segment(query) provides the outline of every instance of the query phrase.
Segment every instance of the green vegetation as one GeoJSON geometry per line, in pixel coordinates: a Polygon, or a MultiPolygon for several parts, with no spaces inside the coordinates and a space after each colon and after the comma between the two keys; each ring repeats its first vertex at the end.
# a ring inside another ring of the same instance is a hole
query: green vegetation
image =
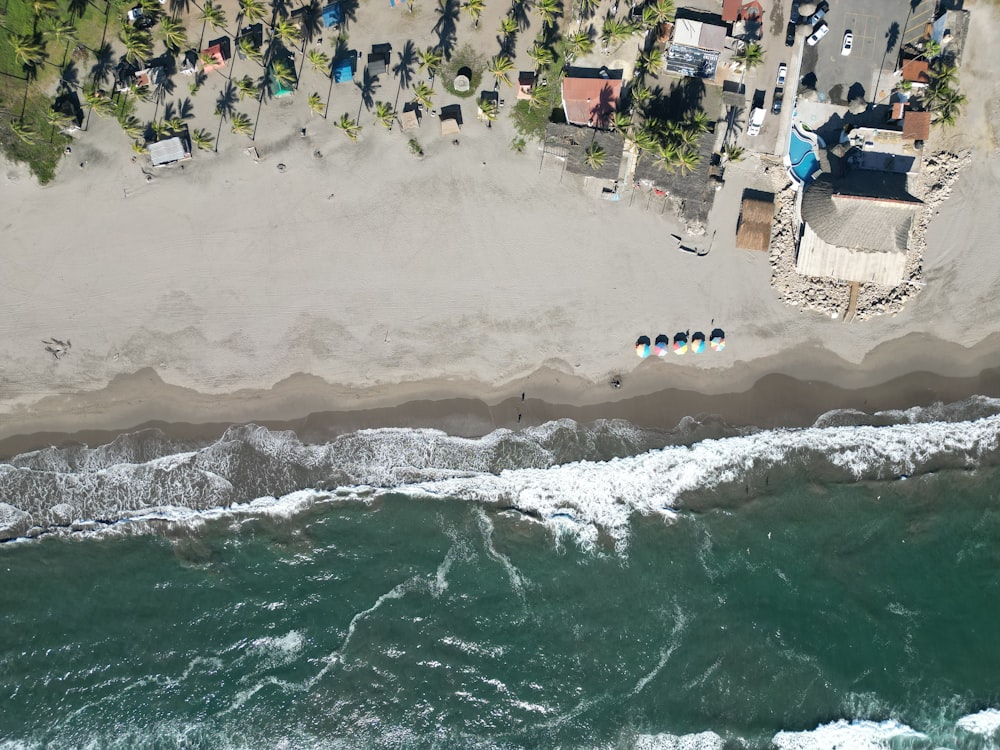
{"type": "Polygon", "coordinates": [[[484,57],[475,52],[471,46],[465,45],[456,51],[448,62],[442,66],[441,75],[445,89],[453,95],[465,98],[471,97],[479,90],[486,65],[486,61],[484,57]],[[462,68],[468,68],[471,72],[469,90],[462,92],[455,90],[453,85],[455,77],[462,68]]]}
{"type": "Polygon", "coordinates": [[[539,80],[547,80],[547,85],[536,84],[533,90],[533,100],[519,100],[510,112],[515,128],[519,135],[529,139],[543,140],[547,124],[553,120],[553,112],[561,106],[561,66],[554,66],[539,75],[539,80]]]}
{"type": "Polygon", "coordinates": [[[585,151],[585,162],[592,170],[597,171],[603,166],[606,158],[606,154],[604,149],[596,143],[592,143],[585,151]]]}
{"type": "Polygon", "coordinates": [[[515,137],[511,142],[510,146],[512,150],[516,153],[522,154],[525,152],[527,143],[524,138],[519,137],[515,137]]]}
{"type": "Polygon", "coordinates": [[[348,113],[344,113],[338,121],[334,123],[335,127],[342,130],[347,137],[353,142],[357,142],[359,136],[362,130],[362,126],[352,119],[348,113]]]}
{"type": "Polygon", "coordinates": [[[762,64],[765,52],[761,44],[757,42],[751,42],[744,45],[733,57],[736,62],[744,67],[748,70],[752,69],[762,64]]]}
{"type": "Polygon", "coordinates": [[[939,59],[932,64],[930,73],[931,79],[922,96],[922,104],[933,113],[933,124],[948,127],[953,127],[956,123],[967,100],[965,96],[958,91],[958,82],[957,67],[952,63],[939,59]]]}
{"type": "Polygon", "coordinates": [[[421,157],[423,156],[423,152],[422,148],[420,144],[415,138],[411,138],[408,142],[408,146],[411,153],[416,156],[421,157]]]}

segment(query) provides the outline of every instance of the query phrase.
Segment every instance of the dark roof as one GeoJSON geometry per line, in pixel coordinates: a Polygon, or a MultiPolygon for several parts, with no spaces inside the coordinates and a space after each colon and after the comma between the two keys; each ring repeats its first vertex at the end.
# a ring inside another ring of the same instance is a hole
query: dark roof
{"type": "Polygon", "coordinates": [[[565,124],[549,123],[546,128],[544,147],[546,153],[566,158],[566,171],[577,174],[610,180],[618,180],[625,141],[622,136],[616,132],[602,131],[565,124]],[[586,149],[595,144],[604,150],[604,161],[600,168],[595,170],[586,163],[586,149]]]}
{"type": "Polygon", "coordinates": [[[903,127],[902,138],[907,139],[926,141],[930,135],[931,118],[931,113],[926,111],[922,112],[907,110],[903,117],[903,127]]]}
{"type": "Polygon", "coordinates": [[[823,241],[831,245],[859,250],[889,252],[906,250],[913,217],[922,203],[906,191],[905,175],[882,173],[850,173],[847,177],[836,179],[824,174],[813,182],[804,192],[801,205],[801,217],[823,241]]]}
{"type": "Polygon", "coordinates": [[[714,133],[709,132],[703,135],[698,143],[698,151],[701,157],[698,167],[692,172],[668,171],[656,165],[656,158],[644,151],[640,153],[635,170],[636,180],[649,182],[659,189],[664,190],[681,201],[681,212],[684,218],[705,223],[712,207],[716,193],[716,184],[709,177],[715,137],[714,133]]]}

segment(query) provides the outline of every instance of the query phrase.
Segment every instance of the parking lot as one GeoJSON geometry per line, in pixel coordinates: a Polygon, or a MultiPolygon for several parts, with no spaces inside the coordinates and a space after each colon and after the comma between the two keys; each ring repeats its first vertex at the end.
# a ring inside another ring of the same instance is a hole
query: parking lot
{"type": "Polygon", "coordinates": [[[828,0],[830,8],[823,20],[830,26],[830,32],[815,46],[805,45],[802,61],[802,82],[805,88],[815,88],[821,101],[846,105],[850,99],[860,96],[869,101],[884,101],[891,93],[894,82],[892,76],[901,43],[918,26],[922,27],[933,11],[934,0],[921,0],[914,5],[913,0],[828,0]],[[841,54],[844,35],[849,29],[854,35],[853,49],[847,57],[841,54]]]}

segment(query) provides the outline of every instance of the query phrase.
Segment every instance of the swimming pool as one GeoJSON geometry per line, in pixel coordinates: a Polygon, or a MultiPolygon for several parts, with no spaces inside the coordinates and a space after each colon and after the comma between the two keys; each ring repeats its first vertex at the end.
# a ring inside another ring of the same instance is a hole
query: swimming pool
{"type": "Polygon", "coordinates": [[[792,126],[788,154],[788,161],[789,171],[800,184],[807,184],[813,175],[819,168],[819,162],[814,150],[814,141],[801,132],[798,126],[792,126]]]}

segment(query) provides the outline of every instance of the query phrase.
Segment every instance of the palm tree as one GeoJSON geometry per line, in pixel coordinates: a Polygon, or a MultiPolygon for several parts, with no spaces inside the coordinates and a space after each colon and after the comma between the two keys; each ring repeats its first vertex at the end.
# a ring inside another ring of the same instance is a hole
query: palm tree
{"type": "Polygon", "coordinates": [[[75,25],[69,22],[56,19],[52,19],[46,34],[58,44],[68,44],[76,41],[77,37],[76,29],[75,25]]]}
{"type": "Polygon", "coordinates": [[[535,7],[544,25],[542,26],[551,27],[555,24],[556,18],[562,15],[562,5],[560,0],[537,0],[535,7]]]}
{"type": "Polygon", "coordinates": [[[188,45],[188,39],[186,30],[184,26],[179,20],[169,17],[164,17],[161,22],[160,27],[160,33],[168,47],[175,52],[188,45]]]}
{"type": "Polygon", "coordinates": [[[12,131],[21,141],[27,145],[33,145],[35,142],[35,137],[36,133],[30,124],[26,123],[22,120],[11,121],[10,126],[12,131]]]}
{"type": "Polygon", "coordinates": [[[197,19],[208,23],[216,30],[224,30],[227,23],[227,18],[225,12],[221,7],[216,5],[210,0],[205,0],[205,4],[197,19]]]}
{"type": "Polygon", "coordinates": [[[596,143],[592,143],[585,151],[585,162],[592,170],[597,171],[603,166],[606,156],[605,150],[601,146],[596,143]]]}
{"type": "Polygon", "coordinates": [[[578,15],[584,19],[592,17],[596,12],[600,4],[600,0],[579,0],[578,15]]]}
{"type": "Polygon", "coordinates": [[[625,41],[632,34],[632,29],[630,25],[612,16],[608,16],[605,20],[602,27],[601,36],[601,42],[606,49],[625,41]]]}
{"type": "Polygon", "coordinates": [[[166,121],[167,126],[173,135],[175,135],[184,131],[186,127],[184,120],[180,117],[174,117],[166,121]]]}
{"type": "Polygon", "coordinates": [[[214,140],[214,137],[207,130],[201,129],[195,129],[191,135],[193,143],[201,150],[207,150],[211,148],[214,140]]]}
{"type": "Polygon", "coordinates": [[[535,62],[535,67],[536,71],[549,66],[553,64],[555,57],[553,51],[548,47],[536,41],[532,47],[527,52],[528,56],[535,62]]]}
{"type": "Polygon", "coordinates": [[[249,36],[244,36],[239,39],[239,47],[241,52],[248,58],[260,65],[263,65],[263,54],[254,44],[252,38],[249,36]]]}
{"type": "Polygon", "coordinates": [[[433,48],[428,48],[424,50],[418,50],[417,55],[418,70],[422,71],[427,70],[429,76],[434,77],[440,69],[443,62],[443,56],[433,48]]]}
{"type": "Polygon", "coordinates": [[[235,81],[235,85],[240,102],[245,98],[256,98],[259,93],[259,88],[253,79],[250,76],[246,75],[235,81]]]}
{"type": "Polygon", "coordinates": [[[616,111],[613,116],[612,121],[612,125],[614,130],[626,136],[630,135],[633,125],[633,123],[630,115],[620,111],[616,111]]]}
{"type": "Polygon", "coordinates": [[[73,122],[73,118],[61,111],[49,108],[45,113],[46,121],[50,126],[57,130],[61,130],[67,127],[73,122]]]}
{"type": "Polygon", "coordinates": [[[274,27],[274,33],[285,45],[297,43],[301,37],[301,32],[299,26],[285,19],[281,19],[274,27]]]}
{"type": "Polygon", "coordinates": [[[146,145],[144,140],[137,139],[131,142],[131,148],[135,154],[142,155],[146,153],[146,145]]]}
{"type": "Polygon", "coordinates": [[[958,71],[957,66],[947,61],[939,60],[931,66],[930,77],[930,88],[949,87],[957,82],[957,75],[958,71]]]}
{"type": "Polygon", "coordinates": [[[763,61],[765,51],[761,44],[757,42],[750,42],[745,44],[733,57],[736,62],[741,65],[748,71],[760,65],[763,61]]]}
{"type": "Polygon", "coordinates": [[[269,68],[271,78],[276,81],[285,88],[291,88],[296,84],[295,71],[285,59],[277,58],[271,61],[269,68]]]}
{"type": "Polygon", "coordinates": [[[311,111],[315,114],[324,115],[325,105],[318,91],[314,93],[310,94],[307,101],[311,111]]]}
{"type": "Polygon", "coordinates": [[[588,54],[593,50],[594,44],[594,40],[587,31],[580,31],[565,37],[565,41],[567,52],[567,58],[574,59],[582,55],[588,54]]]}
{"type": "Polygon", "coordinates": [[[265,5],[258,0],[240,0],[240,7],[247,24],[253,24],[264,19],[266,15],[265,5]]]}
{"type": "Polygon", "coordinates": [[[655,165],[660,168],[668,171],[672,171],[676,165],[679,157],[678,149],[671,143],[657,143],[652,151],[655,157],[655,165]]]}
{"type": "Polygon", "coordinates": [[[509,15],[505,15],[501,20],[499,32],[501,36],[508,36],[517,32],[518,26],[516,19],[509,15]]]}
{"type": "Polygon", "coordinates": [[[511,142],[510,146],[512,150],[516,153],[523,154],[526,148],[527,143],[525,139],[521,137],[515,137],[511,142]]]}
{"type": "Polygon", "coordinates": [[[649,73],[656,77],[662,71],[664,64],[663,52],[659,46],[655,46],[647,52],[640,53],[639,66],[643,73],[649,73]]]}
{"type": "Polygon", "coordinates": [[[689,126],[700,135],[709,132],[711,126],[711,122],[709,117],[705,111],[700,110],[689,116],[688,121],[687,120],[689,126]]]}
{"type": "Polygon", "coordinates": [[[413,95],[415,100],[428,109],[432,108],[432,102],[435,91],[426,83],[420,80],[413,88],[413,95]]]}
{"type": "Polygon", "coordinates": [[[130,93],[139,101],[146,103],[152,101],[153,94],[148,85],[143,85],[133,84],[130,88],[130,93]]]}
{"type": "Polygon", "coordinates": [[[120,121],[121,126],[123,131],[129,138],[134,140],[139,138],[142,134],[142,123],[135,116],[129,115],[120,121]]]}
{"type": "Polygon", "coordinates": [[[231,117],[231,133],[251,137],[253,130],[253,121],[246,115],[236,111],[231,117]]]}
{"type": "Polygon", "coordinates": [[[509,86],[511,85],[510,72],[514,69],[514,65],[510,58],[505,55],[496,55],[491,58],[487,64],[487,71],[494,76],[497,83],[502,82],[509,86]]]}
{"type": "Polygon", "coordinates": [[[41,18],[52,15],[56,10],[57,5],[55,0],[31,0],[32,11],[35,18],[41,18]]]}
{"type": "Polygon", "coordinates": [[[653,2],[648,6],[651,10],[656,23],[659,24],[672,20],[675,13],[675,8],[673,0],[653,0],[653,2]]]}
{"type": "Polygon", "coordinates": [[[307,58],[311,66],[316,72],[329,73],[330,57],[326,53],[318,49],[311,49],[307,54],[307,58]]]}
{"type": "Polygon", "coordinates": [[[16,35],[11,38],[11,42],[15,58],[19,64],[26,68],[33,68],[40,64],[45,58],[45,47],[36,35],[16,35]]]}
{"type": "Polygon", "coordinates": [[[655,152],[658,145],[658,141],[655,132],[650,128],[645,125],[637,129],[632,138],[633,142],[642,150],[649,152],[655,152]]]}
{"type": "Polygon", "coordinates": [[[498,113],[498,105],[496,101],[492,99],[481,99],[478,104],[479,111],[489,124],[496,120],[498,113]]]}
{"type": "Polygon", "coordinates": [[[479,19],[485,7],[485,0],[468,0],[463,5],[474,25],[474,28],[478,28],[479,19]]]}
{"type": "Polygon", "coordinates": [[[171,132],[169,127],[164,121],[154,121],[150,124],[150,128],[157,142],[158,141],[162,140],[171,132]]]}
{"type": "Polygon", "coordinates": [[[745,156],[745,149],[734,143],[728,143],[723,148],[723,152],[729,162],[740,162],[745,156]]]}
{"type": "Polygon", "coordinates": [[[630,97],[633,102],[641,108],[643,108],[653,97],[652,91],[646,86],[640,83],[636,83],[630,87],[630,97]]]}
{"type": "Polygon", "coordinates": [[[128,26],[124,27],[121,39],[125,46],[125,59],[132,63],[141,66],[152,54],[153,50],[151,37],[148,33],[134,29],[134,27],[128,26]]]}
{"type": "Polygon", "coordinates": [[[107,96],[107,95],[99,91],[86,91],[84,94],[84,100],[100,117],[107,117],[114,114],[115,108],[107,96]]]}
{"type": "Polygon", "coordinates": [[[678,150],[676,157],[675,164],[682,174],[686,171],[694,172],[698,167],[701,160],[701,155],[696,149],[684,147],[678,150]]]}
{"type": "Polygon", "coordinates": [[[388,130],[391,129],[396,114],[391,104],[379,101],[375,105],[374,119],[375,123],[380,124],[388,130]]]}
{"type": "Polygon", "coordinates": [[[336,127],[342,130],[349,139],[355,142],[357,141],[362,128],[355,120],[351,119],[348,113],[345,113],[335,124],[336,127]]]}
{"type": "Polygon", "coordinates": [[[933,39],[927,39],[923,45],[923,50],[920,56],[929,61],[937,57],[941,52],[941,44],[933,39]]]}

